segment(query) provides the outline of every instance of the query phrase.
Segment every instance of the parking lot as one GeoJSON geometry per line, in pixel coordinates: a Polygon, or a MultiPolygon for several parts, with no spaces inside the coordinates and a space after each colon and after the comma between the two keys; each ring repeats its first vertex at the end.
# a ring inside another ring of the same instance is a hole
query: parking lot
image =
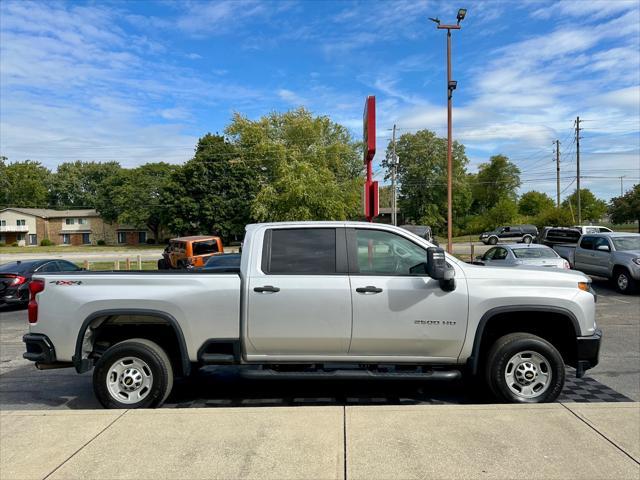
{"type": "MultiPolygon", "coordinates": [[[[234,367],[205,368],[195,377],[176,383],[165,407],[208,407],[298,405],[457,404],[482,403],[488,401],[465,382],[441,384],[420,382],[367,380],[357,381],[314,380],[301,382],[274,380],[265,381],[245,380],[234,367]]],[[[620,296],[606,281],[595,279],[593,283],[598,294],[597,321],[604,334],[600,363],[595,369],[589,371],[584,379],[575,379],[572,371],[568,371],[566,388],[558,400],[584,402],[640,400],[640,296],[620,296]]],[[[101,408],[92,393],[91,372],[78,376],[73,369],[37,371],[31,362],[22,359],[23,345],[21,338],[26,331],[26,310],[3,307],[0,311],[0,409],[78,409],[101,408]]]]}

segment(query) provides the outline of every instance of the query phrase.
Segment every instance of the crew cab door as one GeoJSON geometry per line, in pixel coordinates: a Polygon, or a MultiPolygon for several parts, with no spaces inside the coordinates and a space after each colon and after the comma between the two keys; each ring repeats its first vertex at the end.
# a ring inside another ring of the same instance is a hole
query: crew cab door
{"type": "Polygon", "coordinates": [[[426,357],[447,360],[455,359],[460,353],[466,332],[468,311],[468,296],[462,270],[456,269],[457,289],[446,293],[437,282],[426,275],[426,248],[407,237],[389,231],[364,228],[359,229],[347,229],[348,249],[353,309],[353,330],[349,355],[358,356],[426,357]]]}
{"type": "Polygon", "coordinates": [[[247,356],[262,355],[273,357],[294,357],[347,354],[351,333],[351,297],[347,263],[345,233],[343,228],[312,227],[270,228],[265,233],[260,267],[250,274],[247,295],[247,356]]]}
{"type": "Polygon", "coordinates": [[[596,238],[589,236],[582,236],[578,246],[576,248],[574,256],[574,269],[589,273],[595,273],[594,268],[594,259],[595,255],[594,250],[596,238]]]}

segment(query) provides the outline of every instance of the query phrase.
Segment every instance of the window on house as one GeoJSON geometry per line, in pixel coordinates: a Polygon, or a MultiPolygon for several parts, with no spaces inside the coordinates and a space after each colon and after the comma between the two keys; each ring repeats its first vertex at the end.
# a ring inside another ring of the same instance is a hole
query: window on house
{"type": "Polygon", "coordinates": [[[62,243],[65,245],[69,245],[70,243],[70,234],[63,234],[62,237],[62,243]]]}
{"type": "Polygon", "coordinates": [[[142,231],[143,232],[138,232],[138,243],[142,244],[145,243],[146,243],[146,232],[142,231]]]}
{"type": "Polygon", "coordinates": [[[16,221],[16,225],[19,226],[25,226],[26,224],[26,220],[24,219],[17,219],[16,221]]]}
{"type": "Polygon", "coordinates": [[[0,226],[6,226],[6,220],[0,220],[0,226]]]}
{"type": "Polygon", "coordinates": [[[35,234],[29,234],[29,245],[33,246],[37,245],[37,235],[35,234]]]}
{"type": "Polygon", "coordinates": [[[83,244],[90,244],[91,242],[90,237],[90,233],[84,233],[83,232],[82,237],[83,244]]]}
{"type": "Polygon", "coordinates": [[[17,241],[21,241],[25,240],[25,234],[23,233],[17,233],[17,241]]]}
{"type": "Polygon", "coordinates": [[[83,218],[78,218],[77,220],[79,225],[86,225],[87,223],[87,219],[83,218]]]}
{"type": "Polygon", "coordinates": [[[66,218],[65,221],[66,225],[74,225],[75,223],[75,219],[73,218],[66,218]]]}
{"type": "Polygon", "coordinates": [[[117,236],[119,245],[120,244],[123,244],[127,242],[126,233],[127,232],[118,232],[117,236]]]}

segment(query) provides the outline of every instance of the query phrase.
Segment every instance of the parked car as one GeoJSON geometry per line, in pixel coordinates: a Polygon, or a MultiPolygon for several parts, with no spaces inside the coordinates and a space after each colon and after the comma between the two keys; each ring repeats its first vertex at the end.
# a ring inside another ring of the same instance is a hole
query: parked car
{"type": "Polygon", "coordinates": [[[506,242],[504,241],[519,242],[529,244],[535,241],[538,235],[538,229],[533,225],[515,225],[511,226],[505,226],[499,227],[492,231],[484,232],[480,236],[480,240],[486,245],[496,245],[499,241],[506,242]]]}
{"type": "Polygon", "coordinates": [[[520,269],[470,265],[400,228],[380,223],[337,222],[290,222],[248,225],[238,275],[186,272],[91,272],[37,275],[31,286],[25,358],[42,368],[73,367],[80,373],[93,369],[94,393],[105,408],[159,407],[169,395],[174,377],[186,376],[198,366],[236,364],[245,378],[367,378],[451,381],[462,377],[464,371],[484,383],[502,402],[535,403],[554,401],[563,389],[566,364],[576,367],[577,377],[598,363],[601,334],[595,323],[595,296],[588,277],[580,272],[558,269],[530,269],[525,276],[520,269]]]}
{"type": "Polygon", "coordinates": [[[582,233],[578,228],[560,227],[544,227],[542,232],[539,237],[538,243],[552,247],[559,244],[574,244],[578,242],[582,233]]]}
{"type": "Polygon", "coordinates": [[[581,234],[602,233],[610,233],[614,231],[609,228],[603,226],[599,226],[590,225],[586,226],[573,226],[572,228],[578,229],[581,233],[581,234]]]}
{"type": "Polygon", "coordinates": [[[502,245],[491,248],[483,255],[476,258],[475,264],[494,266],[530,266],[553,267],[557,268],[570,269],[570,264],[551,248],[543,245],[532,244],[526,245],[502,245]]]}
{"type": "Polygon", "coordinates": [[[437,245],[433,236],[431,227],[423,225],[414,225],[406,224],[399,227],[415,234],[429,242],[433,244],[437,245]]]}
{"type": "Polygon", "coordinates": [[[630,294],[637,291],[640,281],[640,234],[617,232],[588,234],[581,236],[577,245],[571,244],[560,244],[553,247],[558,253],[570,263],[571,267],[590,275],[604,277],[613,281],[616,289],[621,293],[630,294]]]}
{"type": "Polygon", "coordinates": [[[224,253],[223,245],[221,239],[216,236],[188,236],[170,239],[169,243],[163,253],[163,258],[158,261],[158,270],[173,269],[184,269],[189,266],[194,267],[202,267],[211,256],[224,253]]]}
{"type": "Polygon", "coordinates": [[[224,273],[238,273],[240,269],[241,254],[230,253],[228,254],[223,254],[212,256],[208,259],[204,266],[200,267],[188,267],[188,269],[192,269],[196,271],[200,271],[224,273]]]}
{"type": "Polygon", "coordinates": [[[0,265],[0,304],[17,304],[26,305],[29,300],[29,292],[28,288],[34,273],[67,272],[75,272],[83,269],[73,263],[65,260],[51,259],[45,259],[43,260],[31,260],[11,262],[0,265]]]}

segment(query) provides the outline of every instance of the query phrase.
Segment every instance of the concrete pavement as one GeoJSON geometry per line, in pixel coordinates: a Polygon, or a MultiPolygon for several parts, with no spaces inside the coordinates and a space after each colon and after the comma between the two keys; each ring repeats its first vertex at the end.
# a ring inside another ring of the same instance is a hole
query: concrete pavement
{"type": "Polygon", "coordinates": [[[128,479],[201,478],[318,479],[457,478],[636,479],[640,477],[640,403],[619,404],[582,404],[439,406],[393,406],[234,408],[204,409],[44,411],[0,411],[0,479],[128,479]]]}

